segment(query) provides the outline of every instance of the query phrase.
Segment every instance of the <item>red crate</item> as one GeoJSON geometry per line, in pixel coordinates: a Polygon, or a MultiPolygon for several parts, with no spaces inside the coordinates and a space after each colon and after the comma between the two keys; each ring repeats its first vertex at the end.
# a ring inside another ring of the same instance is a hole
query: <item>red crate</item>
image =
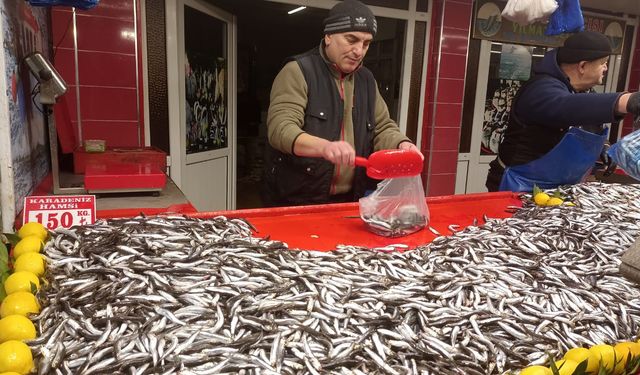
{"type": "Polygon", "coordinates": [[[127,164],[138,165],[149,165],[157,167],[161,171],[166,173],[166,159],[167,153],[154,147],[136,148],[108,148],[105,152],[97,153],[86,152],[82,146],[73,152],[74,170],[74,174],[85,174],[87,165],[102,166],[127,164]]]}
{"type": "Polygon", "coordinates": [[[166,181],[166,174],[162,171],[158,169],[156,165],[150,164],[137,164],[127,163],[121,164],[113,163],[108,165],[104,165],[90,164],[86,166],[86,171],[84,179],[84,186],[87,191],[134,191],[155,190],[160,191],[165,187],[166,181]]]}

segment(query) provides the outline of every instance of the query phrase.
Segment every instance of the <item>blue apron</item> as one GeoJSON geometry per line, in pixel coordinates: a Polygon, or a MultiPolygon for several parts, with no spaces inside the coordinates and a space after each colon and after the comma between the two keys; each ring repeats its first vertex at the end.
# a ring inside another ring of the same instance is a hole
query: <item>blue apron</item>
{"type": "Polygon", "coordinates": [[[601,135],[589,132],[573,126],[552,150],[538,159],[525,164],[506,167],[499,187],[499,191],[532,191],[534,184],[543,189],[551,189],[563,184],[574,184],[582,181],[591,170],[599,157],[608,136],[608,129],[605,129],[601,135]]]}

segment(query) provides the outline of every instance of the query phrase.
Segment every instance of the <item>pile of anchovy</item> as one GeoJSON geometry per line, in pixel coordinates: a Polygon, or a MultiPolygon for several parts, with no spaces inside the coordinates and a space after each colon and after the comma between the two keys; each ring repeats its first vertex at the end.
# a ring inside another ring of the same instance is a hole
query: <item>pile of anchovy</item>
{"type": "Polygon", "coordinates": [[[252,237],[250,225],[243,220],[220,217],[204,220],[182,217],[142,217],[104,221],[91,225],[56,231],[46,248],[48,284],[38,293],[44,309],[34,319],[41,335],[30,343],[40,374],[255,374],[374,374],[502,374],[535,363],[542,363],[572,347],[636,339],[640,317],[640,289],[619,274],[620,257],[640,232],[640,186],[591,183],[578,185],[562,190],[576,206],[538,207],[527,202],[508,219],[488,219],[484,224],[440,237],[427,246],[405,252],[387,252],[344,245],[332,252],[290,250],[281,242],[252,237]]]}

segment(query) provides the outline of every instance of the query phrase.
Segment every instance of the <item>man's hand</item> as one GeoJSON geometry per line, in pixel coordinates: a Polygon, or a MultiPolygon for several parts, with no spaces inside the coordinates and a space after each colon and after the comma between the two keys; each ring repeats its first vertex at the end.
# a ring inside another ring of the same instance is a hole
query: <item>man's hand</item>
{"type": "Polygon", "coordinates": [[[405,142],[401,142],[398,146],[398,149],[405,150],[411,150],[416,152],[419,153],[423,161],[424,161],[424,157],[422,153],[420,151],[417,146],[412,143],[408,141],[403,141],[405,142]]]}
{"type": "Polygon", "coordinates": [[[293,149],[293,154],[297,156],[312,157],[321,157],[337,165],[355,165],[355,150],[348,142],[342,141],[336,141],[334,142],[305,133],[301,133],[295,141],[293,149]]]}
{"type": "Polygon", "coordinates": [[[631,113],[635,115],[636,116],[640,116],[640,92],[635,92],[631,94],[630,94],[627,100],[626,107],[626,109],[627,113],[631,113]]]}
{"type": "Polygon", "coordinates": [[[329,142],[324,145],[321,151],[321,154],[323,158],[337,165],[347,165],[351,166],[355,164],[355,151],[353,147],[347,142],[343,141],[336,141],[332,142],[329,142]]]}
{"type": "Polygon", "coordinates": [[[610,147],[610,145],[609,144],[605,144],[602,151],[600,155],[600,159],[603,165],[604,170],[603,174],[603,178],[609,176],[616,170],[617,166],[617,165],[613,160],[608,154],[607,152],[610,147]]]}

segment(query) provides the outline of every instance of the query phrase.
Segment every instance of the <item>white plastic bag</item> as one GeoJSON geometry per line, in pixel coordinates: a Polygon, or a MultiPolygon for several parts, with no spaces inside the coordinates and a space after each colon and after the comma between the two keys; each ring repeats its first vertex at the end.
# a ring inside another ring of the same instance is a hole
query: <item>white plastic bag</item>
{"type": "Polygon", "coordinates": [[[424,189],[422,184],[421,175],[416,176],[387,179],[379,183],[376,190],[370,195],[359,200],[360,215],[368,230],[376,234],[387,237],[397,237],[407,235],[423,229],[429,223],[429,212],[426,203],[424,189]]]}
{"type": "Polygon", "coordinates": [[[546,21],[558,7],[557,1],[553,0],[509,0],[506,5],[502,13],[503,17],[524,26],[531,24],[538,21],[546,21]]]}

